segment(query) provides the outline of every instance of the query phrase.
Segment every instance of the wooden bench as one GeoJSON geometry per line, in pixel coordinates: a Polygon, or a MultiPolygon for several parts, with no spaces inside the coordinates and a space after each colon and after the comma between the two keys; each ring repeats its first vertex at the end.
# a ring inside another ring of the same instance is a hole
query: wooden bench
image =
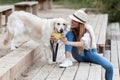
{"type": "Polygon", "coordinates": [[[22,1],[24,2],[15,3],[14,6],[15,6],[15,10],[23,10],[34,14],[37,15],[37,13],[38,7],[37,9],[38,2],[36,1],[22,1]]]}
{"type": "Polygon", "coordinates": [[[52,1],[54,0],[35,0],[39,2],[40,8],[41,10],[52,9],[52,1]]]}
{"type": "Polygon", "coordinates": [[[102,10],[98,8],[80,8],[83,9],[86,13],[90,14],[93,13],[91,14],[96,13],[100,13],[102,10]]]}
{"type": "MultiPolygon", "coordinates": [[[[44,61],[37,59],[37,61],[35,61],[34,60],[37,57],[39,57],[38,53],[34,52],[34,51],[37,47],[34,43],[29,45],[28,44],[24,44],[24,46],[19,48],[19,49],[5,56],[0,59],[0,64],[4,64],[2,65],[0,65],[0,80],[12,80],[16,79],[17,80],[21,79],[32,80],[67,80],[65,79],[74,80],[82,79],[85,80],[102,80],[102,73],[101,66],[96,64],[86,63],[80,63],[74,62],[72,67],[68,68],[59,68],[58,65],[60,64],[56,64],[50,65],[44,61]],[[31,66],[32,68],[31,72],[29,70],[28,72],[23,74],[27,68],[30,70],[31,66]],[[29,65],[33,62],[32,61],[36,64],[33,65],[29,65]],[[26,48],[23,47],[27,45],[27,46],[30,46],[26,48]],[[19,76],[20,76],[20,78],[16,78],[19,76]],[[19,70],[20,69],[22,70],[19,70]]],[[[90,23],[94,26],[93,27],[101,23],[102,24],[101,18],[99,17],[98,16],[100,15],[91,15],[90,14],[89,19],[90,17],[89,22],[90,23]],[[100,18],[100,20],[98,19],[100,18]]],[[[64,53],[64,45],[58,53],[58,57],[57,59],[62,61],[62,60],[66,58],[64,58],[62,53],[64,53]]],[[[96,29],[94,28],[94,30],[98,30],[96,29]]],[[[41,52],[41,50],[38,51],[41,52]]]]}
{"type": "Polygon", "coordinates": [[[0,29],[2,26],[2,15],[5,15],[5,25],[7,25],[8,16],[9,16],[13,9],[11,6],[0,6],[0,29]]]}
{"type": "Polygon", "coordinates": [[[111,45],[111,49],[107,54],[107,52],[103,55],[109,60],[110,60],[113,65],[114,71],[113,80],[120,80],[120,27],[119,23],[115,22],[117,23],[110,23],[108,27],[109,29],[109,34],[111,43],[110,47],[111,45]]]}
{"type": "Polygon", "coordinates": [[[95,33],[97,46],[99,54],[100,53],[104,53],[105,49],[106,37],[106,33],[108,21],[108,15],[106,14],[100,14],[96,15],[89,15],[88,22],[89,23],[92,25],[95,33]]]}

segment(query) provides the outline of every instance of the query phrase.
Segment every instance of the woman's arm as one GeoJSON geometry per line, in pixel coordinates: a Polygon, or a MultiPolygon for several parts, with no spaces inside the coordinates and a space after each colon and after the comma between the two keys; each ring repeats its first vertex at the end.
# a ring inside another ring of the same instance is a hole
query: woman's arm
{"type": "Polygon", "coordinates": [[[64,37],[64,38],[59,39],[64,43],[64,44],[69,45],[76,47],[83,47],[85,43],[84,40],[83,40],[76,42],[71,42],[67,40],[68,39],[64,37]]]}

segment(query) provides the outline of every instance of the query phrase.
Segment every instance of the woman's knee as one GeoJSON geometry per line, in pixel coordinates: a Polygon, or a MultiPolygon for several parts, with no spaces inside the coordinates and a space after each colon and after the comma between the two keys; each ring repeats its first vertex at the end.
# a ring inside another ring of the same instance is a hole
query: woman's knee
{"type": "Polygon", "coordinates": [[[113,65],[111,64],[107,65],[106,64],[105,68],[107,71],[112,72],[113,72],[113,65]]]}

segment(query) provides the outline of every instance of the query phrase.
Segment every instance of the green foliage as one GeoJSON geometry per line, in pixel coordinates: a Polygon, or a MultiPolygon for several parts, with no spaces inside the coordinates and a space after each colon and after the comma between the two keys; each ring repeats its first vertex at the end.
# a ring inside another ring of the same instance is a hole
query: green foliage
{"type": "Polygon", "coordinates": [[[109,21],[110,22],[114,22],[119,21],[120,23],[120,0],[53,0],[56,4],[60,4],[65,6],[65,7],[77,9],[80,8],[98,8],[103,10],[103,13],[105,13],[109,14],[109,19],[108,17],[109,21]]]}
{"type": "MultiPolygon", "coordinates": [[[[109,15],[109,20],[110,22],[114,22],[119,21],[120,23],[120,0],[53,0],[54,4],[58,4],[66,6],[65,7],[77,9],[82,8],[98,8],[103,9],[103,13],[108,13],[109,15]]],[[[0,4],[11,4],[22,1],[24,0],[0,0],[0,4]]]]}
{"type": "Polygon", "coordinates": [[[0,0],[0,4],[4,5],[5,4],[11,4],[22,1],[24,0],[0,0]]]}
{"type": "Polygon", "coordinates": [[[105,13],[108,13],[109,15],[109,22],[118,22],[119,21],[120,23],[120,0],[102,0],[104,4],[104,9],[103,9],[105,13]]]}
{"type": "Polygon", "coordinates": [[[101,1],[95,0],[53,0],[56,4],[60,4],[65,6],[65,7],[78,9],[79,8],[84,8],[82,7],[87,8],[89,7],[90,8],[95,7],[99,7],[99,2],[101,1]]]}

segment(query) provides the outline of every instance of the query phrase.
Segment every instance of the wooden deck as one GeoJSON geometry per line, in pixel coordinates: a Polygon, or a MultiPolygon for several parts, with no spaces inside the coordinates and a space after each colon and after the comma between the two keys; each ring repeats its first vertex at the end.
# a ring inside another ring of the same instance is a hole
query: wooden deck
{"type": "Polygon", "coordinates": [[[59,63],[55,64],[50,65],[45,61],[41,61],[41,59],[39,59],[35,60],[33,64],[29,68],[24,71],[24,73],[22,73],[22,75],[15,79],[18,80],[67,80],[65,79],[72,80],[80,80],[78,79],[85,80],[102,80],[102,75],[101,77],[102,71],[102,69],[100,65],[98,65],[90,63],[82,63],[84,62],[79,63],[77,62],[73,59],[72,58],[73,62],[74,62],[72,67],[66,68],[59,68],[59,64],[61,61],[64,60],[63,53],[64,51],[63,50],[64,46],[61,46],[59,51],[57,60],[59,63]]]}
{"type": "MultiPolygon", "coordinates": [[[[41,60],[42,56],[41,54],[44,54],[43,49],[43,47],[38,45],[33,42],[30,41],[24,44],[19,48],[15,51],[11,52],[7,55],[1,58],[0,61],[0,80],[102,80],[102,69],[100,65],[98,65],[90,63],[80,63],[76,62],[72,57],[72,59],[74,63],[72,67],[66,68],[59,68],[59,66],[58,65],[65,59],[64,54],[64,45],[59,46],[58,59],[57,57],[58,64],[54,64],[50,65],[44,60],[41,60]]],[[[102,35],[102,37],[103,41],[101,40],[103,43],[100,43],[103,45],[103,49],[105,45],[106,34],[106,28],[108,27],[104,25],[107,25],[107,19],[108,15],[106,14],[100,14],[98,15],[89,15],[89,21],[88,21],[94,28],[97,40],[97,45],[99,45],[99,40],[102,35]],[[105,31],[104,34],[102,34],[102,31],[105,31]],[[104,21],[103,19],[104,17],[104,21]],[[105,30],[103,30],[104,28],[105,30]]],[[[69,14],[65,14],[63,16],[67,15],[69,14]]],[[[47,15],[46,13],[45,17],[47,15]]],[[[98,49],[99,51],[99,48],[98,49]]]]}
{"type": "MultiPolygon", "coordinates": [[[[72,67],[66,68],[60,68],[58,67],[59,63],[58,64],[54,64],[50,65],[45,61],[42,61],[40,57],[41,57],[39,53],[33,50],[37,47],[34,43],[27,44],[29,43],[26,43],[17,50],[13,52],[11,52],[7,55],[1,58],[0,61],[0,77],[1,75],[0,80],[67,80],[65,79],[74,80],[80,80],[78,79],[85,80],[102,80],[101,73],[102,73],[101,66],[95,64],[87,63],[79,63],[73,60],[74,62],[72,67]],[[30,46],[32,47],[29,47],[30,46]]],[[[64,57],[63,56],[63,50],[62,50],[64,46],[60,47],[60,48],[57,61],[61,62],[62,61],[64,57]]],[[[41,51],[43,49],[40,49],[41,47],[40,47],[36,49],[38,49],[38,51],[41,51]]]]}
{"type": "Polygon", "coordinates": [[[106,58],[112,62],[114,69],[114,73],[113,80],[120,80],[120,27],[119,23],[112,23],[110,24],[109,24],[108,28],[110,29],[108,30],[109,32],[110,41],[111,45],[110,44],[111,49],[108,53],[104,54],[106,58]]]}

